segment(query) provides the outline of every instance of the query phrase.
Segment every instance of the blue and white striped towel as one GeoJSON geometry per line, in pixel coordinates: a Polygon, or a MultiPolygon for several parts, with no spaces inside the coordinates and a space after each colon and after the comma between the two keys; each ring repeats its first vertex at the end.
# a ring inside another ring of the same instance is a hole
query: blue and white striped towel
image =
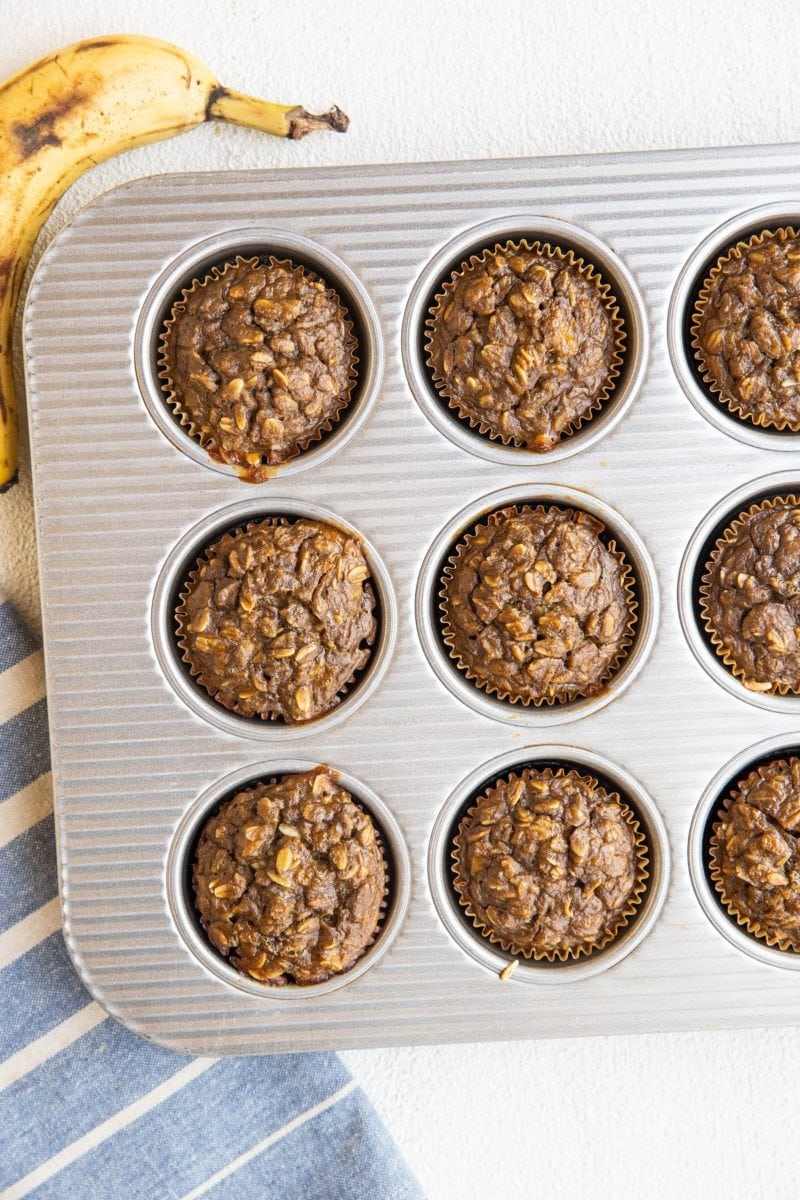
{"type": "Polygon", "coordinates": [[[109,1018],[87,993],[70,965],[60,930],[42,652],[9,603],[0,602],[0,1195],[7,1200],[25,1196],[63,1200],[182,1200],[203,1196],[219,1200],[420,1200],[424,1197],[367,1100],[335,1054],[303,1054],[261,1058],[186,1058],[143,1041],[109,1018]]]}

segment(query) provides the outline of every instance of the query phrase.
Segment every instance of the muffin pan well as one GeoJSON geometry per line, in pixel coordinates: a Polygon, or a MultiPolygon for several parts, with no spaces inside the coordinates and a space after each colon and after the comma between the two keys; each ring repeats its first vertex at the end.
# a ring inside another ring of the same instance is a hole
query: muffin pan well
{"type": "MultiPolygon", "coordinates": [[[[191,869],[197,842],[204,825],[224,801],[253,784],[279,779],[286,774],[308,771],[318,764],[299,759],[282,758],[247,766],[218,781],[203,793],[187,811],[176,830],[167,856],[167,884],[169,905],[175,923],[188,948],[205,968],[234,988],[258,997],[264,997],[265,986],[237,970],[211,945],[200,923],[192,894],[191,869]]],[[[369,786],[337,768],[340,783],[373,820],[379,835],[387,866],[387,891],[385,909],[373,942],[349,970],[318,984],[300,986],[291,984],[269,988],[270,998],[307,1000],[327,994],[355,981],[379,961],[389,948],[401,927],[409,899],[411,886],[409,854],[401,831],[392,813],[369,786]]]]}
{"type": "Polygon", "coordinates": [[[42,585],[62,903],[68,949],[93,995],[127,1026],[176,1050],[212,1054],[797,1023],[797,978],[762,947],[754,955],[711,896],[724,927],[711,920],[689,826],[699,803],[708,807],[762,739],[796,747],[796,697],[751,697],[712,654],[696,621],[692,581],[702,547],[730,510],[772,489],[798,491],[797,438],[738,425],[700,389],[685,350],[693,286],[710,259],[744,231],[790,223],[800,208],[800,146],[780,146],[571,158],[166,176],[125,185],[92,203],[47,247],[30,288],[24,331],[42,585]],[[187,861],[204,816],[240,784],[327,762],[378,821],[392,854],[392,906],[380,936],[352,971],[317,988],[249,986],[213,951],[195,921],[185,884],[187,861]],[[353,402],[328,435],[256,486],[213,461],[174,420],[158,383],[158,337],[166,310],[192,277],[238,253],[285,256],[316,271],[341,293],[357,323],[360,377],[353,402]],[[306,514],[359,533],[378,587],[382,630],[366,672],[333,712],[300,727],[236,717],[196,688],[177,649],[171,612],[187,567],[220,534],[264,515],[290,519],[306,514]],[[638,591],[637,638],[605,690],[589,701],[535,708],[496,702],[464,680],[436,640],[436,575],[454,539],[493,507],[535,500],[582,508],[597,515],[629,556],[638,591]],[[490,442],[451,413],[434,389],[424,357],[425,314],[440,280],[476,248],[516,238],[548,240],[594,263],[612,287],[627,325],[623,370],[603,408],[548,455],[490,442]],[[646,827],[651,868],[642,910],[608,947],[570,964],[524,962],[501,980],[509,959],[463,920],[447,876],[452,823],[477,787],[516,766],[539,762],[570,764],[605,779],[625,796],[646,827]]]}
{"type": "Polygon", "coordinates": [[[775,451],[800,449],[800,434],[792,430],[762,427],[734,412],[714,394],[705,379],[693,344],[693,317],[702,286],[717,261],[734,247],[765,231],[778,230],[797,225],[800,220],[800,199],[794,207],[784,202],[761,205],[728,219],[706,236],[694,249],[680,272],[670,304],[668,316],[668,343],[675,373],[686,395],[699,413],[720,431],[751,446],[775,451]]]}
{"type": "Polygon", "coordinates": [[[379,391],[383,369],[383,347],[376,310],[359,279],[332,252],[305,237],[278,229],[250,227],[224,232],[195,244],[171,261],[150,289],[139,312],[134,335],[134,360],[139,386],[149,413],[165,437],[197,463],[224,474],[237,476],[238,468],[213,459],[187,429],[169,403],[161,365],[161,339],[174,304],[180,300],[184,290],[216,268],[235,261],[238,255],[246,259],[256,257],[286,259],[323,279],[336,292],[346,310],[356,342],[357,374],[351,398],[331,428],[302,451],[277,468],[284,476],[319,466],[348,441],[362,425],[379,391]]]}
{"type": "Polygon", "coordinates": [[[431,259],[415,282],[402,325],[402,352],[408,381],[421,408],[438,430],[460,447],[490,461],[519,467],[524,463],[534,470],[544,456],[486,436],[455,412],[437,391],[426,345],[430,312],[443,283],[468,260],[500,243],[517,241],[538,242],[569,252],[600,274],[613,293],[623,332],[622,360],[609,397],[580,426],[546,455],[548,462],[562,460],[597,442],[619,422],[635,398],[644,377],[648,353],[648,326],[642,297],[632,276],[618,256],[600,239],[566,221],[548,218],[534,212],[485,221],[458,234],[431,259]]]}
{"type": "Polygon", "coordinates": [[[350,523],[324,508],[295,499],[281,499],[259,493],[210,514],[187,532],[168,553],[158,577],[153,594],[151,628],[153,646],[163,672],[179,696],[194,712],[221,730],[260,741],[278,744],[312,735],[319,736],[353,714],[368,698],[378,685],[388,666],[397,638],[397,605],[390,576],[376,549],[350,523]],[[175,614],[185,582],[204,551],[226,533],[246,527],[250,522],[266,518],[290,521],[305,517],[332,525],[360,538],[370,572],[376,599],[377,631],[368,662],[347,687],[339,703],[329,711],[307,722],[296,724],[247,716],[231,711],[218,702],[193,678],[178,642],[175,614]]]}
{"type": "Polygon", "coordinates": [[[616,793],[635,815],[645,840],[648,875],[643,900],[635,915],[609,944],[586,957],[553,962],[528,960],[518,955],[511,979],[519,983],[548,984],[567,983],[589,978],[615,965],[635,949],[653,926],[663,906],[669,884],[670,854],[665,825],[653,800],[630,774],[601,756],[572,746],[538,745],[525,752],[512,750],[478,767],[455,788],[438,815],[432,833],[428,857],[428,872],[432,896],[440,917],[455,942],[479,964],[499,974],[515,961],[515,956],[483,936],[466,913],[453,884],[453,842],[463,816],[478,797],[499,778],[528,767],[573,770],[595,777],[610,793],[616,793]]]}
{"type": "Polygon", "coordinates": [[[718,684],[739,700],[775,713],[800,715],[800,696],[789,692],[783,694],[748,690],[716,650],[703,618],[701,600],[701,587],[708,562],[720,536],[740,515],[754,505],[800,495],[800,471],[788,471],[762,477],[741,486],[722,498],[703,518],[689,540],[680,568],[678,586],[678,604],[681,623],[688,643],[698,662],[718,684]]]}
{"type": "Polygon", "coordinates": [[[540,486],[521,484],[482,497],[454,516],[436,537],[424,558],[418,581],[415,607],[419,638],[432,669],[454,696],[485,717],[532,729],[566,723],[597,712],[623,693],[644,665],[655,638],[658,625],[659,601],[656,572],[645,545],[629,523],[596,497],[582,491],[558,485],[540,486]],[[440,596],[444,569],[459,539],[492,512],[510,506],[540,504],[585,511],[604,523],[603,538],[616,544],[630,569],[632,597],[636,607],[632,638],[617,669],[596,695],[552,704],[523,705],[487,692],[466,676],[456,663],[443,637],[440,596]]]}
{"type": "Polygon", "coordinates": [[[713,826],[725,801],[751,771],[775,760],[796,757],[800,748],[800,735],[782,734],[745,748],[722,766],[704,790],[693,816],[689,835],[688,860],[691,880],[698,900],[714,929],[733,946],[756,961],[791,971],[800,971],[800,954],[771,945],[747,931],[725,908],[712,878],[710,844],[713,826]]]}

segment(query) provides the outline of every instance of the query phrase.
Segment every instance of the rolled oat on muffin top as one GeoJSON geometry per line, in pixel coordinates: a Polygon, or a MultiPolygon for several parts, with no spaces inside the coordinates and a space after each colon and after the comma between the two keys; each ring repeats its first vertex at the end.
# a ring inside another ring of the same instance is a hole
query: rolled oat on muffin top
{"type": "Polygon", "coordinates": [[[229,800],[207,821],[198,842],[193,865],[193,885],[196,908],[211,943],[242,973],[271,986],[318,983],[353,966],[376,937],[387,889],[387,872],[381,842],[371,819],[354,801],[327,766],[322,767],[244,789],[229,800]]]}
{"type": "Polygon", "coordinates": [[[609,943],[634,912],[644,893],[647,861],[645,844],[634,815],[615,793],[608,793],[595,778],[571,771],[529,768],[499,780],[480,797],[461,822],[455,841],[454,864],[455,887],[467,912],[481,931],[509,952],[535,958],[564,959],[589,953],[609,943]]]}
{"type": "Polygon", "coordinates": [[[756,504],[733,521],[719,539],[707,565],[700,590],[702,619],[717,653],[749,691],[782,693],[800,691],[800,505],[794,496],[769,500],[756,504]]]}
{"type": "Polygon", "coordinates": [[[775,760],[756,769],[739,783],[714,822],[710,845],[711,877],[726,909],[755,936],[783,949],[800,951],[800,759],[792,758],[775,760]]]}
{"type": "Polygon", "coordinates": [[[523,242],[498,245],[460,266],[443,285],[427,320],[427,354],[436,387],[460,416],[489,436],[537,452],[549,452],[596,411],[612,389],[622,358],[624,327],[610,289],[595,270],[569,252],[537,242],[523,242]]]}
{"type": "Polygon", "coordinates": [[[717,261],[700,289],[692,320],[692,344],[703,378],[714,395],[738,416],[762,427],[800,431],[800,237],[793,228],[765,231],[733,247],[717,261]]]}
{"type": "Polygon", "coordinates": [[[462,540],[445,568],[441,593],[443,636],[454,660],[473,682],[502,698],[536,704],[562,702],[597,694],[614,672],[631,641],[637,612],[628,565],[614,544],[602,541],[603,524],[587,512],[550,507],[499,509],[462,540]]]}
{"type": "Polygon", "coordinates": [[[179,644],[194,677],[219,703],[241,715],[280,718],[289,723],[305,722],[332,709],[369,659],[377,628],[375,594],[360,539],[333,526],[306,518],[285,524],[268,519],[224,536],[207,550],[189,578],[176,611],[179,644]]]}
{"type": "Polygon", "coordinates": [[[240,475],[256,483],[270,476],[269,466],[290,460],[329,429],[348,402],[354,385],[357,345],[349,318],[336,292],[311,273],[287,260],[240,257],[192,284],[173,307],[162,334],[160,366],[168,403],[214,459],[240,467],[240,475]]]}

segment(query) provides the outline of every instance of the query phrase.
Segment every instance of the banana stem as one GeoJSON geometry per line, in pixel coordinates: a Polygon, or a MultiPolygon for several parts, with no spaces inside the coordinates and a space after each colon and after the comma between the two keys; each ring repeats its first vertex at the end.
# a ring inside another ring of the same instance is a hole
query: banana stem
{"type": "Polygon", "coordinates": [[[345,132],[349,124],[349,118],[335,105],[325,113],[314,115],[301,106],[285,106],[255,98],[220,86],[211,93],[206,110],[206,119],[217,119],[257,129],[276,136],[298,139],[310,133],[323,130],[345,132]]]}

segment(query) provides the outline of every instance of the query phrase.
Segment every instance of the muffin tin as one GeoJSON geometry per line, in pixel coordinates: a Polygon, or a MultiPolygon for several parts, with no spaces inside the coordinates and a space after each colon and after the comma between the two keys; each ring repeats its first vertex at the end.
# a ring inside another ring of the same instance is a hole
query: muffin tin
{"type": "Polygon", "coordinates": [[[77,967],[93,995],[129,1028],[177,1050],[212,1054],[796,1023],[798,957],[765,947],[737,928],[717,903],[704,867],[705,828],[722,789],[765,755],[800,746],[799,698],[754,695],[737,686],[706,642],[697,615],[697,560],[721,519],[753,497],[800,490],[800,436],[746,427],[704,392],[687,337],[691,298],[709,261],[742,234],[800,219],[800,146],[788,146],[606,156],[172,176],[141,180],[110,192],[85,209],[46,249],[30,289],[24,324],[65,939],[77,967]],[[202,818],[236,787],[321,762],[330,764],[380,825],[391,861],[390,905],[380,936],[352,971],[314,987],[269,988],[241,977],[212,950],[196,921],[187,887],[187,864],[202,818]],[[186,563],[223,531],[264,515],[315,516],[361,534],[379,594],[382,631],[370,665],[338,709],[302,727],[242,718],[215,705],[191,680],[175,644],[170,615],[186,563]],[[157,347],[162,320],[180,289],[215,262],[254,252],[289,257],[315,270],[341,293],[357,325],[360,366],[354,402],[328,435],[261,485],[248,484],[206,455],[173,418],[158,384],[157,347]],[[615,678],[592,700],[526,709],[483,694],[462,677],[441,644],[435,619],[440,566],[460,533],[496,506],[540,501],[576,506],[600,517],[633,566],[640,612],[636,640],[615,678]],[[539,456],[487,440],[448,410],[433,386],[424,353],[424,317],[439,282],[473,250],[525,235],[573,249],[605,274],[619,303],[628,331],[623,372],[603,409],[549,455],[539,456]],[[458,906],[450,872],[451,832],[473,796],[498,775],[529,764],[571,766],[594,774],[631,804],[647,837],[651,871],[641,912],[606,949],[567,963],[519,962],[477,933],[458,906]]]}

